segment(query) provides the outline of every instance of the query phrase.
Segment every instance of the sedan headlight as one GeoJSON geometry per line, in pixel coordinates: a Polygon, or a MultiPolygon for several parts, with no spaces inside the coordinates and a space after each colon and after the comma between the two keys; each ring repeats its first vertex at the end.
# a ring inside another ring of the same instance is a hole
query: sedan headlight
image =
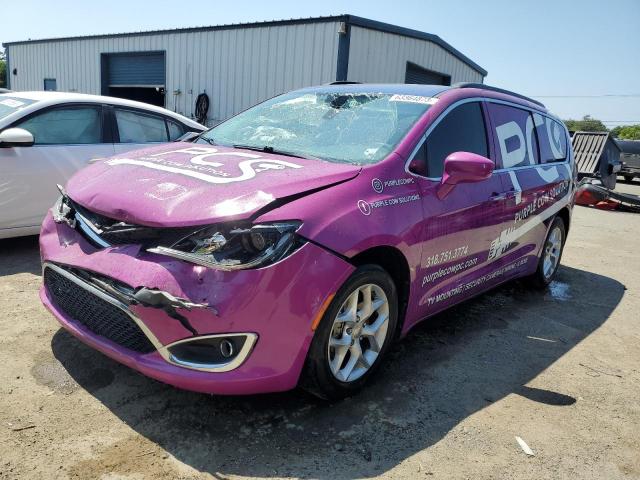
{"type": "Polygon", "coordinates": [[[204,228],[180,240],[169,247],[158,246],[147,250],[150,252],[169,256],[207,267],[223,270],[236,270],[263,267],[279,261],[292,253],[305,242],[295,233],[302,223],[297,221],[282,222],[244,226],[232,225],[220,225],[204,228]]]}

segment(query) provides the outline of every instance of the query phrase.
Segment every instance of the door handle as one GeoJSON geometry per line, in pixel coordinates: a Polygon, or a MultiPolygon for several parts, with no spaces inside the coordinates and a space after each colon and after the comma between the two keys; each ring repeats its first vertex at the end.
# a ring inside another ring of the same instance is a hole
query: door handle
{"type": "Polygon", "coordinates": [[[513,198],[516,204],[520,204],[522,200],[522,191],[512,188],[507,193],[507,197],[505,197],[509,200],[513,198]]]}
{"type": "Polygon", "coordinates": [[[493,192],[491,196],[489,198],[490,201],[500,201],[505,200],[509,198],[509,195],[506,193],[501,193],[493,192]]]}

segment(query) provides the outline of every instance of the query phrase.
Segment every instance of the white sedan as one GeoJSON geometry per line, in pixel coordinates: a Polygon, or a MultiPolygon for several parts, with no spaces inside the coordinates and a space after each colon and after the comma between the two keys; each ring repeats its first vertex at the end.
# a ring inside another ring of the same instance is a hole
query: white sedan
{"type": "Polygon", "coordinates": [[[12,92],[0,94],[0,238],[37,234],[44,216],[59,194],[55,184],[64,185],[71,175],[94,159],[106,157],[152,144],[174,141],[187,133],[204,131],[205,127],[194,121],[166,109],[138,102],[110,97],[58,92],[12,92]]]}

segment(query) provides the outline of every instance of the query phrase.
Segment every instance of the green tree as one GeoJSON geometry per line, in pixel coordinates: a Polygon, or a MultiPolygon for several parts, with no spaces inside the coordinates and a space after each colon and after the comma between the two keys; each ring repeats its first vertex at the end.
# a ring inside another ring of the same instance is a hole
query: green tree
{"type": "Polygon", "coordinates": [[[6,56],[4,51],[3,51],[1,52],[0,53],[0,87],[5,87],[6,89],[7,82],[6,77],[7,79],[6,64],[6,56]]]}
{"type": "Polygon", "coordinates": [[[611,130],[612,136],[621,140],[640,140],[640,123],[635,125],[623,126],[618,126],[611,130]]]}
{"type": "Polygon", "coordinates": [[[624,127],[620,126],[617,126],[610,130],[611,137],[618,138],[619,135],[621,130],[624,127]]]}
{"type": "Polygon", "coordinates": [[[600,120],[592,118],[590,115],[585,115],[582,120],[571,120],[573,119],[565,120],[564,122],[570,131],[577,131],[600,132],[608,132],[608,129],[600,120]]]}

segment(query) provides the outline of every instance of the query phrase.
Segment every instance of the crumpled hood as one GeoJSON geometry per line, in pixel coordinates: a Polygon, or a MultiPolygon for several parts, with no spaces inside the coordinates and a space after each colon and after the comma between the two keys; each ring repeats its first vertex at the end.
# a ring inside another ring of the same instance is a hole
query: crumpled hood
{"type": "Polygon", "coordinates": [[[354,178],[360,171],[360,166],[297,158],[225,147],[186,143],[172,143],[122,154],[94,163],[73,176],[67,185],[67,192],[74,201],[99,214],[125,222],[144,225],[171,227],[208,224],[224,220],[247,218],[260,209],[275,201],[325,187],[354,178]]]}

